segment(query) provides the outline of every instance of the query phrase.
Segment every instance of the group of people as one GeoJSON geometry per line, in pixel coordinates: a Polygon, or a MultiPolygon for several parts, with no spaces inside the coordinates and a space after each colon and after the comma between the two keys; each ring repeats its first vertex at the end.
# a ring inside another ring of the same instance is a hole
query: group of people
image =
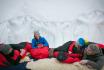
{"type": "Polygon", "coordinates": [[[46,39],[43,37],[41,37],[39,32],[37,31],[35,31],[34,34],[34,38],[33,38],[31,43],[27,42],[23,42],[16,44],[6,44],[0,43],[0,69],[5,70],[11,70],[16,69],[14,70],[18,69],[17,70],[19,69],[24,70],[29,70],[25,67],[28,62],[19,63],[21,62],[19,61],[27,56],[31,59],[33,59],[35,61],[40,59],[49,58],[55,58],[59,61],[63,63],[71,63],[78,62],[83,65],[85,65],[90,68],[95,68],[93,69],[101,70],[101,69],[104,65],[104,45],[102,44],[91,42],[89,42],[82,38],[80,38],[76,41],[69,41],[63,44],[63,45],[56,48],[50,48],[48,43],[46,39]]]}

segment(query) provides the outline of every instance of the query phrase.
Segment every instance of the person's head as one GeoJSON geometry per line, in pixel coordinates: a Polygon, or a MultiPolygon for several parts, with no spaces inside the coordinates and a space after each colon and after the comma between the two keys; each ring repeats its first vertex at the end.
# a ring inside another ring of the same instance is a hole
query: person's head
{"type": "Polygon", "coordinates": [[[86,48],[86,51],[87,55],[93,55],[101,53],[100,52],[100,51],[99,47],[95,44],[91,44],[87,46],[89,47],[86,48]]]}
{"type": "Polygon", "coordinates": [[[0,44],[0,52],[1,52],[6,55],[10,54],[13,50],[11,46],[10,45],[0,44]]]}
{"type": "Polygon", "coordinates": [[[85,40],[83,38],[79,38],[77,41],[78,45],[80,46],[84,46],[85,44],[85,40]]]}
{"type": "Polygon", "coordinates": [[[34,31],[34,38],[39,39],[40,35],[39,31],[34,31]]]}

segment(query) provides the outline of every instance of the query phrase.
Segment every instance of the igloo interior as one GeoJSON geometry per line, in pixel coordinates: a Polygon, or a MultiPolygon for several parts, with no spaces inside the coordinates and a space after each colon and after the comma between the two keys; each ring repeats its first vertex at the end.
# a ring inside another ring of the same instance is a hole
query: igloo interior
{"type": "Polygon", "coordinates": [[[33,36],[33,31],[35,30],[39,30],[42,36],[46,37],[49,43],[50,47],[57,47],[67,41],[72,40],[76,40],[80,37],[86,38],[90,41],[98,42],[100,43],[104,43],[104,4],[103,6],[104,2],[103,0],[76,0],[78,1],[72,0],[7,0],[0,0],[0,41],[6,43],[18,43],[23,41],[27,41],[31,42],[31,40],[33,36]]]}
{"type": "MultiPolygon", "coordinates": [[[[17,55],[21,57],[21,54],[24,49],[26,52],[26,54],[24,58],[20,58],[20,61],[18,61],[18,65],[5,67],[2,69],[1,69],[3,61],[7,59],[7,61],[12,62],[9,59],[14,59],[11,57],[8,59],[8,55],[4,55],[4,54],[1,50],[2,49],[0,45],[0,62],[1,65],[0,70],[27,70],[27,69],[32,70],[96,70],[92,68],[90,68],[86,65],[82,65],[79,63],[78,62],[82,59],[78,58],[80,60],[79,61],[75,63],[69,64],[59,62],[55,57],[54,59],[54,55],[51,57],[53,58],[48,58],[50,54],[50,48],[52,50],[62,45],[68,41],[77,41],[77,39],[81,37],[82,38],[86,39],[89,41],[104,44],[104,5],[104,0],[0,0],[0,44],[1,46],[3,42],[4,43],[3,45],[17,44],[21,42],[30,42],[29,45],[31,43],[34,33],[34,31],[39,30],[41,36],[45,37],[49,44],[49,47],[51,47],[47,49],[48,53],[47,52],[48,56],[46,59],[41,59],[36,61],[35,62],[33,57],[31,60],[27,54],[27,50],[23,48],[18,50],[13,47],[12,48],[12,52],[13,54],[15,49],[16,50],[20,53],[17,55]],[[28,63],[24,65],[20,65],[25,62],[28,63]],[[2,57],[6,57],[5,58],[4,60],[2,57]],[[22,69],[22,68],[26,68],[26,69],[22,69]]],[[[100,69],[101,63],[104,63],[104,59],[98,64],[97,62],[95,68],[97,68],[97,64],[100,69]]],[[[40,51],[38,51],[39,53],[40,54],[36,56],[41,56],[40,51]]],[[[30,56],[32,56],[31,53],[32,52],[28,52],[30,56]]],[[[75,58],[70,56],[73,60],[73,62],[75,58]]],[[[104,65],[101,67],[103,67],[102,70],[104,70],[104,65]]],[[[54,51],[51,52],[53,55],[54,54],[54,51]]],[[[70,55],[68,50],[67,54],[70,55]]],[[[13,58],[15,56],[15,54],[13,55],[12,53],[13,58]]],[[[9,50],[6,50],[11,52],[10,48],[9,50]]],[[[35,49],[39,49],[41,48],[37,48],[35,49]]],[[[43,55],[44,53],[42,49],[43,55]]],[[[104,45],[103,44],[103,49],[104,47],[104,45]]],[[[76,44],[73,45],[76,46],[76,44]]]]}

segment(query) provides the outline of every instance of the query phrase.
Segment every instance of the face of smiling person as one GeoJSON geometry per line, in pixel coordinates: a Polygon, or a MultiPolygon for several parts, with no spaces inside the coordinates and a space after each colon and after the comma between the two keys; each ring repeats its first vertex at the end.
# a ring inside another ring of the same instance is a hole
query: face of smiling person
{"type": "Polygon", "coordinates": [[[93,50],[89,47],[87,47],[86,50],[87,55],[94,55],[94,54],[93,50]]]}
{"type": "Polygon", "coordinates": [[[35,33],[34,34],[34,38],[39,39],[40,35],[35,33]]]}

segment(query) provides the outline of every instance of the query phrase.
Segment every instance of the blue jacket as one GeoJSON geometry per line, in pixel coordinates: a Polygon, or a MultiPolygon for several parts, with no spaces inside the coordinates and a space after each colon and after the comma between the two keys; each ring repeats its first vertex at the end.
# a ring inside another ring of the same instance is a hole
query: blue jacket
{"type": "Polygon", "coordinates": [[[34,37],[32,40],[32,48],[37,48],[38,43],[39,44],[43,44],[43,46],[45,46],[49,47],[49,45],[45,38],[40,36],[39,40],[36,40],[34,37]]]}

